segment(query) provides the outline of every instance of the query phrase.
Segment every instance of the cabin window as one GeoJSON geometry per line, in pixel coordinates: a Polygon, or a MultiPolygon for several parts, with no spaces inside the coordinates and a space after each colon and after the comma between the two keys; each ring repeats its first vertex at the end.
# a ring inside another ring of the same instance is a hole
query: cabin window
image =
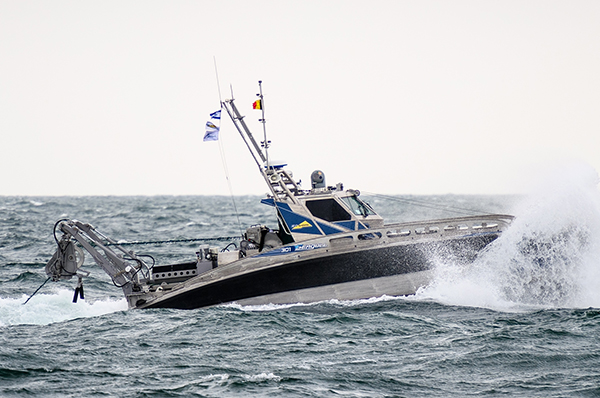
{"type": "Polygon", "coordinates": [[[347,197],[343,197],[342,199],[351,210],[353,214],[358,215],[366,216],[373,215],[377,214],[371,209],[369,205],[365,203],[360,200],[355,196],[349,196],[347,197]]]}
{"type": "Polygon", "coordinates": [[[322,199],[320,200],[312,200],[306,202],[306,206],[309,210],[313,216],[331,222],[343,221],[347,220],[351,220],[351,216],[338,202],[333,199],[322,199]]]}

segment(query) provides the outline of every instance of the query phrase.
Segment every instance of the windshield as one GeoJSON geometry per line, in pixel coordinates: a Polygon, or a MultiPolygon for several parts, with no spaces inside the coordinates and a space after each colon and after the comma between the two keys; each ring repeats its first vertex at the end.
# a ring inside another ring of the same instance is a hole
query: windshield
{"type": "Polygon", "coordinates": [[[327,221],[333,222],[351,220],[351,216],[346,209],[332,198],[328,199],[312,200],[306,201],[306,207],[308,208],[312,215],[327,221]]]}
{"type": "Polygon", "coordinates": [[[357,215],[361,215],[365,217],[372,215],[376,215],[369,205],[363,202],[355,196],[349,196],[341,198],[351,210],[353,214],[357,215]]]}

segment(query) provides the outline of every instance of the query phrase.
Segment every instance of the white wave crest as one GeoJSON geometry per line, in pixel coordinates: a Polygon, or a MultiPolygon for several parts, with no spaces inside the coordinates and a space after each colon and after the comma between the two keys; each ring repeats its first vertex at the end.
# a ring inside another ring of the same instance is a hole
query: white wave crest
{"type": "Polygon", "coordinates": [[[381,302],[396,300],[405,300],[410,298],[403,296],[392,296],[384,295],[380,296],[362,299],[344,300],[334,299],[305,303],[301,302],[284,304],[265,304],[243,305],[234,302],[234,303],[223,304],[223,307],[237,309],[241,311],[252,312],[265,312],[281,310],[297,307],[319,306],[325,304],[341,307],[351,307],[381,302]]]}
{"type": "Polygon", "coordinates": [[[598,176],[594,170],[582,165],[571,165],[553,171],[549,177],[537,184],[535,189],[515,211],[516,218],[512,226],[481,255],[473,266],[465,268],[449,264],[438,264],[435,282],[418,292],[418,296],[451,304],[484,307],[500,310],[516,310],[538,308],[575,308],[600,307],[600,194],[597,188],[598,176]]]}
{"type": "Polygon", "coordinates": [[[259,383],[267,381],[273,381],[278,382],[282,380],[281,377],[276,375],[272,373],[267,373],[263,372],[263,373],[252,375],[243,375],[243,377],[246,381],[250,382],[259,383]]]}
{"type": "Polygon", "coordinates": [[[78,318],[98,316],[127,309],[127,303],[125,299],[115,300],[110,299],[97,301],[89,303],[84,300],[80,300],[76,303],[72,303],[73,295],[73,291],[69,290],[62,290],[54,294],[39,294],[35,296],[25,305],[22,304],[28,299],[26,295],[19,299],[13,298],[0,298],[0,326],[16,325],[21,324],[31,324],[44,325],[78,318]]]}

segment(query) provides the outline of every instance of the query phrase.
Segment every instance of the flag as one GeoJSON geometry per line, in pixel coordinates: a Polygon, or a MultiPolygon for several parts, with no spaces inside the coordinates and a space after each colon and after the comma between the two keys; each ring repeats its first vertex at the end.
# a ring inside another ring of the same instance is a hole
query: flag
{"type": "Polygon", "coordinates": [[[257,100],[253,103],[253,109],[258,109],[258,110],[262,109],[262,101],[259,99],[257,100]]]}
{"type": "Polygon", "coordinates": [[[206,132],[203,141],[217,141],[218,139],[219,127],[215,125],[212,121],[208,121],[206,124],[206,132]]]}
{"type": "Polygon", "coordinates": [[[220,128],[215,122],[220,121],[221,115],[221,110],[216,111],[210,114],[211,119],[206,124],[206,132],[204,136],[203,141],[217,141],[220,128]]]}

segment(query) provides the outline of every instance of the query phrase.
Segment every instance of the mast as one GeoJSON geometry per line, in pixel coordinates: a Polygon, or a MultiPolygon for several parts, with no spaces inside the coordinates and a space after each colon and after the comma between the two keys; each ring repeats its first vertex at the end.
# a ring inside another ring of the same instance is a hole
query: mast
{"type": "Polygon", "coordinates": [[[261,143],[261,147],[263,147],[265,155],[266,161],[265,167],[270,170],[271,166],[269,163],[268,149],[271,142],[267,140],[265,112],[264,99],[262,91],[262,81],[258,80],[259,88],[259,94],[258,94],[261,113],[261,119],[259,119],[263,126],[263,131],[264,139],[261,143]]]}
{"type": "Polygon", "coordinates": [[[236,106],[233,98],[226,100],[222,103],[243,140],[252,156],[271,192],[272,196],[275,200],[284,200],[288,199],[294,203],[299,203],[294,195],[301,191],[300,187],[296,181],[294,181],[292,175],[282,168],[270,165],[268,159],[268,150],[271,141],[267,141],[262,90],[261,81],[259,83],[260,93],[256,95],[259,97],[258,103],[262,112],[262,118],[258,120],[263,124],[263,131],[264,139],[259,146],[244,120],[244,116],[241,115],[236,106]]]}
{"type": "Polygon", "coordinates": [[[231,118],[251,153],[260,169],[262,170],[262,166],[258,160],[257,156],[261,159],[263,163],[266,162],[266,158],[262,151],[256,142],[252,134],[243,119],[244,117],[239,112],[237,108],[234,103],[234,98],[224,101],[225,107],[230,117],[231,118]],[[251,147],[239,126],[240,125],[253,146],[254,150],[253,151],[251,147]]]}

